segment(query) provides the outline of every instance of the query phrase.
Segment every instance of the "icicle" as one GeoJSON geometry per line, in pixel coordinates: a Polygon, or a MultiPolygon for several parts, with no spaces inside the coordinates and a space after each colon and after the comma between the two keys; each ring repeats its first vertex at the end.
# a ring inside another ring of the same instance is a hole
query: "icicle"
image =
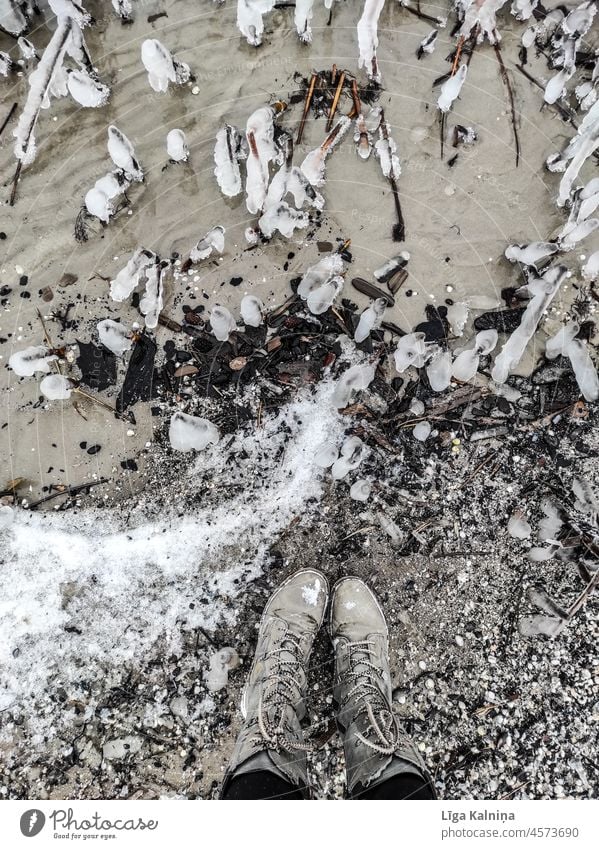
{"type": "Polygon", "coordinates": [[[373,330],[379,328],[382,322],[387,303],[384,298],[378,298],[367,308],[361,314],[358,325],[355,331],[354,340],[358,343],[363,342],[370,334],[373,330]]]}
{"type": "Polygon", "coordinates": [[[257,109],[248,120],[246,128],[246,137],[249,148],[247,163],[246,190],[247,195],[246,205],[249,212],[255,214],[261,211],[265,202],[269,178],[269,165],[277,156],[277,150],[274,140],[274,118],[277,113],[285,105],[279,103],[276,107],[266,106],[257,109]]]}
{"type": "Polygon", "coordinates": [[[72,391],[72,382],[65,376],[57,374],[53,374],[43,378],[40,384],[40,390],[45,397],[49,400],[65,400],[69,399],[72,391]]]}
{"type": "Polygon", "coordinates": [[[117,356],[122,356],[126,351],[130,350],[133,344],[132,334],[127,325],[108,319],[98,322],[97,327],[100,343],[117,356]]]}
{"type": "Polygon", "coordinates": [[[8,77],[11,72],[16,69],[17,65],[13,63],[11,59],[9,54],[3,51],[0,51],[0,76],[8,77]]]}
{"type": "Polygon", "coordinates": [[[575,338],[579,330],[579,325],[573,321],[565,325],[552,337],[546,341],[545,356],[550,360],[555,359],[558,355],[567,356],[570,360],[581,393],[587,401],[596,401],[599,396],[599,380],[596,369],[589,354],[588,348],[583,340],[575,338]]]}
{"type": "Polygon", "coordinates": [[[173,449],[183,452],[188,452],[194,450],[204,450],[208,445],[218,443],[220,436],[219,429],[212,423],[205,419],[180,412],[176,412],[171,418],[169,430],[169,440],[173,449]]]}
{"type": "Polygon", "coordinates": [[[312,9],[314,0],[296,0],[295,5],[294,20],[299,40],[306,44],[310,44],[312,40],[311,22],[313,13],[312,9]]]}
{"type": "Polygon", "coordinates": [[[179,129],[173,129],[167,134],[166,143],[167,152],[171,160],[178,162],[188,162],[189,150],[184,132],[179,129]]]}
{"type": "Polygon", "coordinates": [[[330,308],[341,291],[343,287],[344,281],[341,276],[334,276],[329,280],[311,291],[306,298],[306,302],[309,310],[314,314],[318,315],[323,313],[330,308]]]}
{"type": "Polygon", "coordinates": [[[356,365],[349,368],[339,379],[333,392],[331,400],[333,405],[337,408],[343,408],[347,406],[354,392],[360,391],[366,389],[374,379],[375,369],[375,365],[356,365]]]}
{"type": "Polygon", "coordinates": [[[264,30],[263,15],[269,12],[274,8],[275,0],[238,0],[237,11],[237,25],[240,31],[250,45],[257,47],[262,43],[262,37],[264,30]]]}
{"type": "Polygon", "coordinates": [[[559,238],[559,245],[560,249],[566,251],[571,250],[575,247],[577,243],[583,240],[593,232],[599,228],[599,219],[589,219],[576,225],[570,229],[567,226],[563,228],[563,233],[559,238]]]}
{"type": "Polygon", "coordinates": [[[168,91],[169,82],[181,84],[189,81],[191,73],[188,65],[175,59],[167,48],[158,39],[145,39],[141,47],[141,56],[142,62],[147,72],[150,85],[154,91],[159,93],[168,91]]]}
{"type": "Polygon", "coordinates": [[[577,133],[572,139],[561,154],[554,154],[548,157],[546,164],[550,171],[565,171],[560,184],[557,203],[561,208],[570,198],[572,187],[586,159],[590,157],[599,146],[599,101],[597,101],[585,116],[578,129],[577,133]]]}
{"type": "Polygon", "coordinates": [[[227,124],[217,132],[214,154],[215,167],[214,172],[219,186],[223,194],[228,197],[233,197],[239,194],[242,186],[240,173],[239,160],[245,158],[246,154],[241,148],[241,135],[235,127],[227,124]]]}
{"type": "Polygon", "coordinates": [[[497,357],[492,372],[492,377],[495,382],[500,384],[505,382],[510,372],[517,366],[521,359],[528,343],[534,334],[541,318],[558,291],[560,285],[567,273],[567,268],[563,266],[553,266],[545,272],[543,276],[532,280],[523,288],[528,290],[532,297],[527,306],[519,326],[510,336],[497,357]]]}
{"type": "Polygon", "coordinates": [[[242,319],[247,326],[257,327],[261,325],[263,321],[264,305],[260,299],[254,296],[247,295],[242,298],[240,307],[242,319]]]}
{"type": "Polygon", "coordinates": [[[395,367],[398,373],[402,373],[411,366],[418,368],[424,366],[430,354],[425,342],[425,334],[421,332],[408,333],[400,339],[394,354],[395,367]]]}
{"type": "Polygon", "coordinates": [[[308,153],[301,165],[301,170],[312,186],[317,187],[323,184],[325,180],[326,160],[335,147],[342,139],[351,126],[351,120],[344,115],[337,123],[324,141],[319,147],[308,153]]]}
{"type": "Polygon", "coordinates": [[[34,45],[26,38],[21,36],[17,40],[18,48],[22,58],[26,63],[32,59],[36,58],[36,51],[34,45]]]}
{"type": "Polygon", "coordinates": [[[58,359],[57,355],[50,353],[46,347],[42,346],[31,346],[21,351],[15,352],[9,357],[8,366],[20,377],[27,377],[32,376],[36,373],[50,373],[50,363],[58,359]]]}
{"type": "Polygon", "coordinates": [[[232,332],[236,330],[236,324],[235,320],[227,308],[220,306],[216,306],[212,308],[210,316],[210,323],[212,331],[217,339],[222,342],[226,342],[232,332]]]}
{"type": "Polygon", "coordinates": [[[145,317],[145,322],[147,328],[154,329],[158,324],[159,316],[162,310],[164,301],[164,280],[168,266],[162,267],[157,262],[148,266],[145,271],[146,281],[145,291],[140,299],[139,307],[140,311],[145,317]]]}
{"type": "Polygon", "coordinates": [[[365,68],[370,79],[379,84],[381,79],[377,60],[376,51],[378,44],[378,22],[385,0],[365,0],[362,15],[357,26],[359,53],[358,68],[365,68]]]}
{"type": "Polygon", "coordinates": [[[129,179],[138,182],[143,182],[143,172],[137,160],[133,146],[127,137],[116,126],[112,125],[108,129],[108,139],[107,146],[109,155],[115,165],[124,172],[129,179]]]}
{"type": "Polygon", "coordinates": [[[190,253],[190,258],[192,262],[199,262],[209,257],[215,251],[221,255],[224,250],[226,229],[221,225],[216,225],[201,238],[190,253]]]}
{"type": "Polygon", "coordinates": [[[442,112],[447,113],[451,108],[453,103],[459,95],[467,75],[468,67],[466,64],[462,64],[456,74],[448,79],[442,86],[440,95],[437,103],[438,107],[442,112]]]}
{"type": "Polygon", "coordinates": [[[506,4],[507,0],[467,0],[462,4],[465,9],[464,19],[458,34],[464,38],[469,38],[474,29],[478,26],[477,42],[481,43],[486,35],[491,45],[499,42],[501,38],[497,30],[496,13],[506,4]]]}

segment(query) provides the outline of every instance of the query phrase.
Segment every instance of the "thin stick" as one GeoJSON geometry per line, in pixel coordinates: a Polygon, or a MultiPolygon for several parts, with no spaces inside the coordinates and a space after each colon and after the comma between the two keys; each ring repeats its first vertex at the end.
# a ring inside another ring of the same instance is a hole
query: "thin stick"
{"type": "Polygon", "coordinates": [[[361,104],[357,85],[357,81],[353,78],[351,87],[351,91],[353,103],[353,108],[352,112],[355,112],[356,116],[361,113],[361,104]]]}
{"type": "Polygon", "coordinates": [[[345,70],[340,73],[338,84],[330,111],[326,127],[327,132],[330,130],[338,104],[340,97],[345,78],[345,70]]]}
{"type": "Polygon", "coordinates": [[[461,36],[458,40],[457,46],[455,54],[452,68],[451,72],[451,76],[454,76],[457,70],[459,60],[465,40],[465,36],[461,36]]]}
{"type": "Polygon", "coordinates": [[[7,116],[0,127],[0,136],[4,130],[11,119],[13,115],[17,108],[17,102],[15,102],[9,111],[7,116]]]}
{"type": "Polygon", "coordinates": [[[312,74],[306,97],[302,118],[298,130],[296,141],[297,145],[301,143],[303,133],[305,124],[310,107],[318,74],[314,72],[312,74]]]}
{"type": "Polygon", "coordinates": [[[513,93],[507,70],[504,63],[500,47],[497,40],[494,45],[495,54],[499,63],[502,80],[507,89],[511,112],[511,117],[515,140],[516,154],[516,167],[518,167],[520,158],[520,143],[517,128],[517,121],[515,105],[513,93]]]}
{"type": "Polygon", "coordinates": [[[407,11],[419,18],[435,24],[438,28],[439,24],[439,19],[422,12],[409,6],[402,4],[402,9],[407,11]]]}
{"type": "MultiPolygon", "coordinates": [[[[392,192],[398,221],[396,226],[393,229],[393,237],[394,241],[403,242],[405,239],[405,223],[402,211],[397,185],[394,177],[391,173],[388,178],[392,192]]],[[[381,118],[380,129],[384,139],[388,144],[388,137],[387,126],[385,118],[384,110],[381,110],[381,118]]]]}
{"type": "Polygon", "coordinates": [[[67,487],[63,490],[58,490],[40,499],[25,507],[25,509],[31,510],[35,509],[42,504],[62,495],[73,496],[86,489],[107,483],[108,482],[108,478],[101,478],[101,479],[74,486],[67,487]]]}
{"type": "Polygon", "coordinates": [[[9,203],[10,207],[14,206],[16,195],[17,187],[19,180],[22,168],[22,160],[18,160],[17,167],[13,179],[11,193],[9,203]]]}

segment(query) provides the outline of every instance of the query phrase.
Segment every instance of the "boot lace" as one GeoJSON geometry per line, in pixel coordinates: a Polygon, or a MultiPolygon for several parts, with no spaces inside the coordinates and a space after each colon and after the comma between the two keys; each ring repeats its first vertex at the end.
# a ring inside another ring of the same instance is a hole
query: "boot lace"
{"type": "Polygon", "coordinates": [[[341,705],[341,710],[353,699],[358,700],[359,706],[355,716],[366,715],[369,723],[364,734],[356,732],[357,738],[368,747],[382,755],[392,755],[398,747],[400,739],[397,721],[388,702],[381,690],[382,670],[370,660],[375,653],[373,641],[365,640],[347,644],[349,664],[348,678],[355,683],[349,689],[341,705]]]}
{"type": "Polygon", "coordinates": [[[294,739],[290,735],[291,731],[286,716],[286,709],[290,707],[294,710],[303,697],[300,687],[298,673],[304,665],[300,643],[288,632],[281,641],[280,645],[267,653],[264,658],[265,663],[270,665],[270,670],[262,682],[257,713],[257,722],[260,734],[256,741],[267,743],[269,748],[276,749],[308,751],[312,748],[310,744],[294,739]]]}

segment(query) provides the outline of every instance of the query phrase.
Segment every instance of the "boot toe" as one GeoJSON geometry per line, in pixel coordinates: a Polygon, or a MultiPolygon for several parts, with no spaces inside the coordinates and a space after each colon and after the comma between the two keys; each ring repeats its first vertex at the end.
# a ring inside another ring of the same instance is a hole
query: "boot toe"
{"type": "Polygon", "coordinates": [[[376,597],[367,585],[358,578],[349,577],[339,580],[334,588],[331,602],[330,629],[332,638],[344,637],[353,642],[365,639],[372,634],[379,634],[386,637],[388,632],[384,616],[376,597]]]}
{"type": "Polygon", "coordinates": [[[303,622],[306,627],[314,626],[317,630],[323,622],[329,596],[328,583],[326,577],[316,569],[305,569],[297,572],[289,577],[272,595],[265,609],[265,614],[277,617],[288,622],[292,621],[303,622]]]}

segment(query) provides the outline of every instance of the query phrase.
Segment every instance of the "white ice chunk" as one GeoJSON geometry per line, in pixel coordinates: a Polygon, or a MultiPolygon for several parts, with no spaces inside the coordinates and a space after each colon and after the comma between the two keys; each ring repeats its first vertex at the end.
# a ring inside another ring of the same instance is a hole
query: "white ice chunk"
{"type": "Polygon", "coordinates": [[[40,390],[45,397],[49,400],[65,400],[69,399],[72,391],[72,383],[67,377],[57,374],[52,374],[43,378],[40,384],[40,390]]]}
{"type": "Polygon", "coordinates": [[[237,0],[237,25],[240,31],[250,45],[258,47],[262,42],[262,38],[264,30],[263,16],[274,8],[275,4],[275,0],[237,0]]]}
{"type": "Polygon", "coordinates": [[[253,112],[248,119],[246,127],[246,138],[249,150],[246,166],[246,205],[249,212],[255,214],[261,211],[265,202],[269,178],[269,164],[277,157],[277,151],[274,139],[274,120],[276,109],[270,106],[263,106],[253,112]]]}
{"type": "Polygon", "coordinates": [[[310,220],[308,214],[302,211],[291,208],[286,202],[282,201],[277,204],[266,207],[264,212],[259,219],[259,229],[265,238],[270,239],[278,230],[285,238],[290,238],[296,229],[303,229],[307,227],[310,220]]]}
{"type": "Polygon", "coordinates": [[[189,155],[189,150],[184,132],[181,130],[176,128],[169,131],[166,138],[166,145],[168,156],[176,162],[187,162],[189,155]]]}
{"type": "Polygon", "coordinates": [[[344,261],[339,253],[332,253],[322,258],[314,265],[309,267],[301,280],[296,293],[305,301],[310,293],[310,292],[329,280],[334,276],[342,273],[344,269],[344,261]]]}
{"type": "Polygon", "coordinates": [[[407,334],[400,339],[394,354],[395,367],[398,372],[402,373],[411,366],[418,368],[424,366],[429,356],[429,352],[426,345],[424,333],[419,332],[407,334]]]}
{"type": "Polygon", "coordinates": [[[98,322],[97,326],[100,343],[117,356],[121,356],[127,351],[131,349],[133,343],[131,330],[125,325],[110,319],[106,319],[98,322]]]}
{"type": "Polygon", "coordinates": [[[468,304],[461,302],[456,302],[447,307],[447,319],[449,323],[451,331],[454,335],[458,337],[463,335],[464,328],[468,319],[469,309],[468,304]]]}
{"type": "Polygon", "coordinates": [[[326,159],[331,153],[335,147],[342,139],[351,126],[351,121],[347,116],[343,116],[338,122],[322,144],[317,148],[309,152],[301,164],[301,170],[312,186],[317,187],[323,185],[325,180],[326,166],[326,159]]]}
{"type": "Polygon", "coordinates": [[[559,248],[555,242],[535,242],[530,244],[520,245],[515,244],[507,247],[505,251],[506,258],[511,262],[518,262],[528,266],[533,266],[539,261],[557,252],[559,248]]]}
{"type": "Polygon", "coordinates": [[[110,89],[98,81],[94,79],[86,72],[82,70],[69,70],[67,74],[67,84],[69,92],[76,102],[85,107],[100,107],[105,105],[108,100],[110,93],[110,89]]]}
{"type": "Polygon", "coordinates": [[[347,406],[354,391],[360,391],[366,389],[373,380],[375,372],[375,365],[355,365],[349,368],[339,379],[335,387],[332,397],[332,403],[335,407],[340,408],[347,406]]]}
{"type": "Polygon", "coordinates": [[[350,497],[354,500],[362,502],[366,502],[370,497],[372,486],[371,482],[365,479],[357,479],[350,488],[350,497]]]}
{"type": "Polygon", "coordinates": [[[127,137],[115,126],[111,125],[108,129],[108,142],[107,144],[109,156],[117,167],[123,171],[131,180],[139,182],[143,181],[143,172],[136,158],[133,146],[127,137]]]}
{"type": "Polygon", "coordinates": [[[145,323],[148,328],[152,329],[157,327],[160,314],[162,310],[164,302],[164,283],[165,271],[157,262],[147,267],[146,272],[146,283],[145,290],[140,300],[139,307],[140,311],[145,317],[145,323]]]}
{"type": "Polygon", "coordinates": [[[101,221],[107,223],[114,212],[114,208],[110,200],[105,193],[95,186],[85,194],[84,202],[87,212],[101,221]]]}
{"type": "Polygon", "coordinates": [[[221,649],[210,657],[209,671],[205,678],[207,689],[211,692],[216,692],[224,688],[228,685],[229,672],[240,666],[240,660],[237,651],[231,647],[226,647],[221,649]]]}
{"type": "Polygon", "coordinates": [[[528,343],[534,334],[541,318],[558,291],[559,287],[567,272],[567,268],[563,266],[552,266],[543,276],[533,280],[525,287],[532,296],[523,315],[519,326],[510,336],[497,357],[492,372],[492,378],[497,383],[504,383],[510,372],[517,366],[521,359],[528,343]]]}
{"type": "Polygon", "coordinates": [[[50,373],[50,363],[58,359],[57,355],[50,353],[46,347],[42,346],[31,346],[23,350],[15,352],[9,357],[8,366],[20,377],[25,377],[32,376],[36,373],[50,373]]]}
{"type": "Polygon", "coordinates": [[[418,57],[421,58],[421,54],[432,54],[434,51],[436,46],[438,34],[438,29],[434,29],[428,33],[428,34],[420,43],[418,57]]]}
{"type": "Polygon", "coordinates": [[[467,75],[468,67],[466,64],[462,64],[456,74],[448,79],[442,86],[440,95],[438,99],[438,108],[445,113],[449,111],[453,103],[459,95],[467,75]]]}
{"type": "Polygon", "coordinates": [[[227,308],[220,306],[216,306],[211,309],[210,319],[211,329],[218,341],[227,341],[230,335],[236,328],[236,324],[235,320],[230,312],[227,308]]]}
{"type": "Polygon", "coordinates": [[[377,329],[381,325],[386,307],[386,301],[382,298],[378,298],[368,307],[363,311],[360,317],[359,322],[355,330],[354,339],[357,343],[363,342],[370,334],[372,330],[377,329]]]}
{"type": "Polygon", "coordinates": [[[366,455],[366,447],[360,438],[356,436],[351,436],[344,441],[341,447],[340,455],[332,467],[332,476],[334,480],[341,480],[352,470],[358,467],[366,455]]]}
{"type": "Polygon", "coordinates": [[[365,0],[362,15],[357,26],[357,32],[359,52],[358,68],[364,68],[370,79],[378,83],[381,79],[377,60],[376,51],[378,44],[378,22],[385,0],[365,0]]]}
{"type": "Polygon", "coordinates": [[[343,288],[344,282],[343,277],[339,276],[335,276],[312,291],[308,295],[306,301],[308,308],[312,313],[317,315],[323,313],[332,306],[335,300],[343,288]]]}
{"type": "Polygon", "coordinates": [[[571,250],[575,247],[577,243],[585,239],[592,233],[599,228],[599,219],[593,218],[581,222],[571,227],[567,224],[563,229],[562,234],[559,239],[559,245],[562,250],[571,250]]]}
{"type": "Polygon", "coordinates": [[[8,505],[2,505],[0,508],[0,531],[7,529],[11,525],[14,520],[14,510],[8,505]]]}
{"type": "Polygon", "coordinates": [[[321,468],[330,468],[338,457],[339,452],[335,444],[331,442],[326,442],[318,448],[314,457],[314,463],[321,468]]]}
{"type": "Polygon", "coordinates": [[[220,436],[218,428],[209,420],[180,412],[176,412],[171,418],[169,430],[169,438],[172,448],[178,451],[187,452],[194,450],[203,450],[210,444],[216,444],[219,440],[220,436]]]}
{"type": "Polygon", "coordinates": [[[544,516],[539,522],[537,533],[540,541],[551,541],[556,540],[563,524],[562,520],[559,515],[559,511],[552,502],[547,499],[542,502],[541,506],[544,516]]]}
{"type": "Polygon", "coordinates": [[[590,281],[596,280],[599,276],[599,249],[589,256],[585,264],[582,268],[582,275],[585,280],[590,281]]]}
{"type": "Polygon", "coordinates": [[[153,90],[160,93],[168,90],[169,82],[180,84],[187,82],[190,77],[190,70],[188,65],[175,59],[167,48],[158,39],[147,39],[142,42],[141,53],[142,62],[148,74],[149,83],[153,90]]]}
{"type": "Polygon", "coordinates": [[[241,311],[241,316],[245,324],[253,327],[257,327],[261,325],[263,321],[264,308],[264,304],[257,296],[247,295],[242,298],[240,309],[241,311]]]}
{"type": "Polygon", "coordinates": [[[224,250],[226,229],[220,225],[216,225],[204,235],[190,252],[190,259],[194,262],[199,262],[207,258],[215,251],[221,255],[224,250]]]}
{"type": "Polygon", "coordinates": [[[95,182],[95,189],[101,192],[110,200],[116,197],[124,191],[128,187],[128,183],[119,181],[114,173],[109,173],[95,182]]]}
{"type": "Polygon", "coordinates": [[[569,357],[581,393],[587,401],[596,401],[599,397],[599,378],[587,346],[583,340],[575,338],[580,326],[575,322],[570,322],[565,325],[551,338],[547,340],[545,354],[548,359],[555,359],[559,354],[569,357]]]}
{"type": "Polygon", "coordinates": [[[303,43],[308,44],[312,42],[312,35],[311,22],[313,14],[312,6],[313,7],[314,0],[296,0],[295,5],[294,20],[298,37],[303,43]]]}
{"type": "Polygon", "coordinates": [[[476,374],[479,364],[480,357],[475,348],[460,351],[453,362],[452,371],[452,375],[457,379],[464,382],[471,380],[476,374]]]}
{"type": "Polygon", "coordinates": [[[430,422],[426,421],[422,421],[417,423],[414,427],[412,432],[415,439],[419,441],[424,442],[428,439],[432,429],[430,422]]]}
{"type": "Polygon", "coordinates": [[[144,275],[147,268],[156,262],[157,257],[153,252],[148,251],[141,247],[136,250],[127,264],[110,283],[110,296],[114,301],[121,302],[127,299],[133,292],[141,282],[141,277],[144,275]]]}

